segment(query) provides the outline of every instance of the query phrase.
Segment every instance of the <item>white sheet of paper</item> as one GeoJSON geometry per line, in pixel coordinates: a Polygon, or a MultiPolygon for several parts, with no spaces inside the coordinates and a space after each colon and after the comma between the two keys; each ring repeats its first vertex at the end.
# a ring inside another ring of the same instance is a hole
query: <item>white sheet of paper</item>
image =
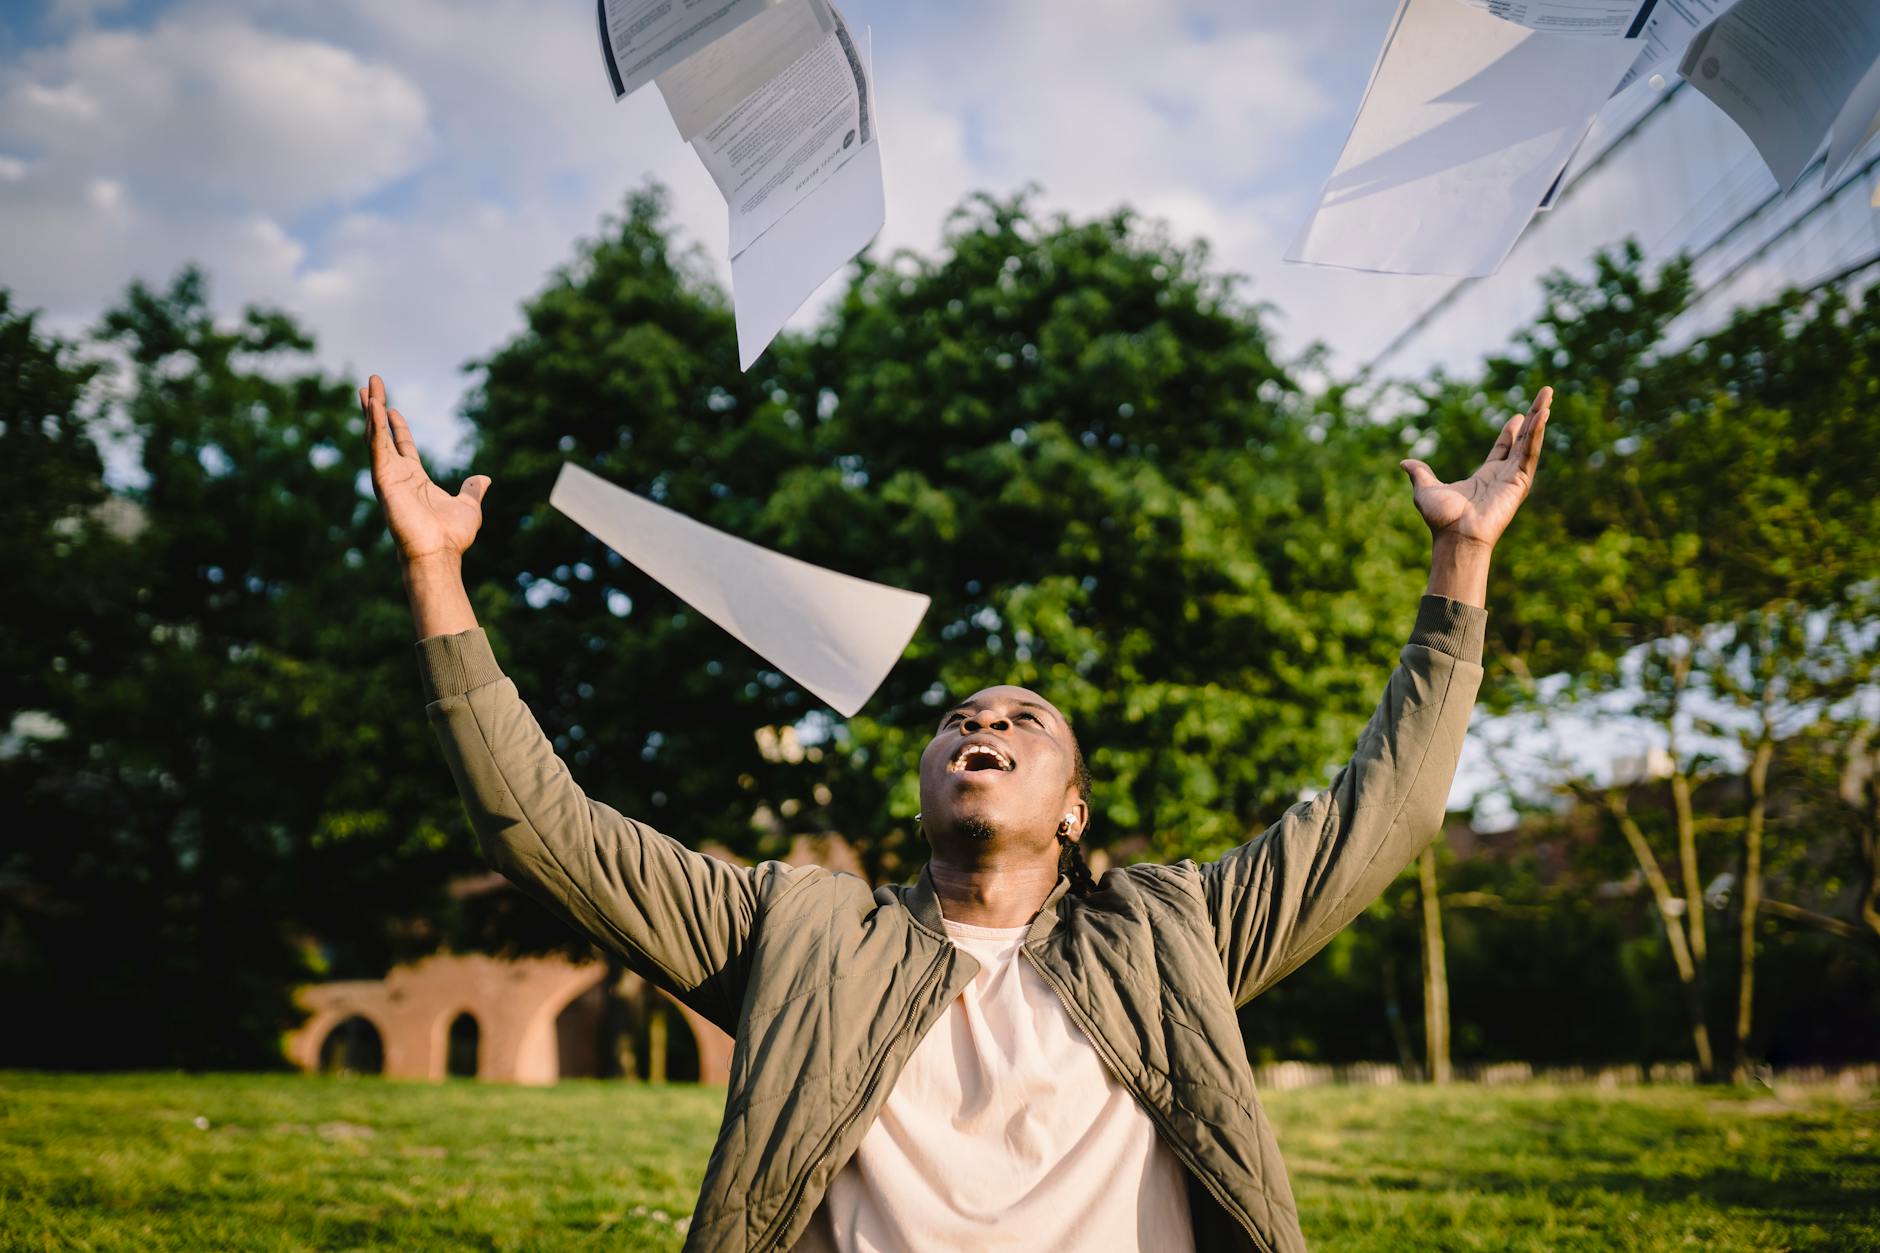
{"type": "Polygon", "coordinates": [[[1872,0],[1739,0],[1729,11],[1699,32],[1687,49],[1679,73],[1744,130],[1782,189],[1793,187],[1880,53],[1880,4],[1872,0]]]}
{"type": "Polygon", "coordinates": [[[1465,5],[1531,30],[1547,33],[1585,37],[1630,38],[1638,36],[1658,0],[1459,0],[1465,5]]]}
{"type": "Polygon", "coordinates": [[[860,710],[899,658],[931,602],[927,596],[862,580],[789,557],[712,528],[622,489],[575,465],[564,463],[550,497],[553,506],[846,717],[860,710]]]}
{"type": "Polygon", "coordinates": [[[620,99],[762,13],[778,0],[596,0],[602,53],[615,98],[620,99]]]}
{"type": "Polygon", "coordinates": [[[834,30],[834,19],[826,0],[783,0],[654,79],[683,138],[688,143],[820,43],[834,30]]]}
{"type": "Polygon", "coordinates": [[[1830,130],[1825,166],[1825,178],[1828,185],[1838,181],[1848,165],[1880,131],[1880,59],[1869,69],[1844,106],[1830,130]]]}
{"type": "Polygon", "coordinates": [[[1636,53],[1636,41],[1542,35],[1452,0],[1403,0],[1349,137],[1315,210],[1287,254],[1287,260],[1370,271],[1477,276],[1495,272],[1636,53]]]}
{"type": "Polygon", "coordinates": [[[1726,11],[1735,0],[1659,0],[1640,36],[1640,51],[1632,66],[1618,84],[1615,95],[1649,74],[1678,64],[1695,33],[1726,11]]]}
{"type": "MultiPolygon", "coordinates": [[[[823,177],[797,204],[731,259],[732,289],[741,369],[748,370],[785,324],[823,282],[861,251],[881,231],[887,211],[879,140],[872,132],[868,141],[854,145],[857,150],[823,177]]],[[[870,35],[865,31],[857,54],[870,65],[870,35]]],[[[867,114],[874,116],[872,95],[867,101],[867,114]]]]}

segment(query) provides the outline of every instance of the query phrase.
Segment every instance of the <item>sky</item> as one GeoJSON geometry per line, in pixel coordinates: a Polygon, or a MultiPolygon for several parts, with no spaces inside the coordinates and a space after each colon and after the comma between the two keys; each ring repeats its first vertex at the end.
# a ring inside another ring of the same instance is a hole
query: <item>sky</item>
{"type": "MultiPolygon", "coordinates": [[[[650,88],[615,104],[603,75],[591,5],[580,0],[12,0],[0,9],[0,282],[62,334],[81,334],[135,277],[161,283],[192,260],[208,269],[217,310],[231,315],[251,301],[285,307],[315,332],[322,362],[337,372],[385,374],[425,448],[447,454],[457,445],[465,366],[521,327],[520,306],[632,190],[654,179],[670,188],[675,224],[727,273],[723,202],[650,88]]],[[[1220,268],[1248,276],[1248,294],[1277,306],[1273,324],[1287,353],[1323,340],[1347,366],[1359,362],[1446,280],[1354,274],[1280,261],[1342,145],[1395,0],[1306,4],[1236,0],[953,0],[939,5],[845,0],[850,23],[872,28],[889,215],[876,249],[932,249],[950,209],[975,190],[1009,193],[1035,185],[1040,206],[1088,216],[1125,203],[1167,221],[1179,238],[1208,240],[1220,268]]]]}

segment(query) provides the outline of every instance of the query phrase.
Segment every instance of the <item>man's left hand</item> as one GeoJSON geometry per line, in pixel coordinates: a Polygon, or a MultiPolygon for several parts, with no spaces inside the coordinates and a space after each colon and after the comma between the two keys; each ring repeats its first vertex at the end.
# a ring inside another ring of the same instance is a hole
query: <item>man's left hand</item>
{"type": "Polygon", "coordinates": [[[1552,399],[1552,388],[1542,387],[1528,412],[1510,417],[1481,468],[1467,479],[1444,484],[1422,460],[1408,459],[1399,463],[1413,483],[1415,505],[1436,537],[1491,549],[1509,524],[1534,482],[1552,399]]]}

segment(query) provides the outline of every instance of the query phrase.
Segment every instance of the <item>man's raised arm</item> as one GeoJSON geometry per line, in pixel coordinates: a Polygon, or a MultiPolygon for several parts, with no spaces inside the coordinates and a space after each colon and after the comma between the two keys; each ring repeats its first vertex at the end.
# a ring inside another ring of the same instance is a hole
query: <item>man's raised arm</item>
{"type": "Polygon", "coordinates": [[[1420,460],[1402,463],[1415,489],[1415,503],[1434,534],[1432,568],[1415,625],[1379,706],[1358,740],[1354,755],[1323,793],[1294,807],[1261,835],[1199,870],[1235,1004],[1244,1004],[1305,962],[1370,903],[1439,831],[1480,680],[1488,568],[1493,548],[1534,482],[1552,393],[1543,387],[1528,413],[1509,419],[1482,468],[1468,479],[1445,485],[1420,460]]]}
{"type": "Polygon", "coordinates": [[[361,393],[374,485],[398,548],[416,630],[427,711],[486,857],[495,868],[605,948],[727,1030],[734,1029],[742,998],[744,951],[756,918],[756,873],[698,853],[584,795],[498,664],[476,621],[461,575],[462,555],[477,535],[488,478],[476,475],[454,496],[430,481],[402,415],[386,408],[383,384],[376,374],[361,393]]]}

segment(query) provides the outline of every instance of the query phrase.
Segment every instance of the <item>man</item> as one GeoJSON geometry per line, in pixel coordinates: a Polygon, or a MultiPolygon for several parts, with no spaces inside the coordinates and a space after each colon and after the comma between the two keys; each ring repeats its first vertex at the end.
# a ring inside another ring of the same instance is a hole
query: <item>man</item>
{"type": "Polygon", "coordinates": [[[1245,1249],[1293,1253],[1306,1247],[1273,1133],[1256,1098],[1234,1011],[1304,962],[1376,897],[1438,830],[1478,684],[1489,555],[1535,478],[1551,391],[1506,424],[1480,471],[1445,485],[1420,461],[1403,462],[1435,542],[1428,588],[1400,663],[1351,760],[1326,790],[1215,863],[1124,866],[1092,884],[1076,847],[1090,819],[1083,759],[1070,725],[1046,699],[1018,687],[986,688],[946,713],[920,760],[921,823],[933,855],[914,886],[871,890],[854,877],[772,863],[744,869],[697,853],[585,796],[552,749],[478,630],[460,573],[490,480],[474,476],[455,497],[428,480],[407,427],[375,375],[362,395],[375,486],[402,557],[430,717],[486,855],[497,868],[592,939],[736,1037],[724,1119],[687,1237],[692,1249],[1245,1249]]]}

